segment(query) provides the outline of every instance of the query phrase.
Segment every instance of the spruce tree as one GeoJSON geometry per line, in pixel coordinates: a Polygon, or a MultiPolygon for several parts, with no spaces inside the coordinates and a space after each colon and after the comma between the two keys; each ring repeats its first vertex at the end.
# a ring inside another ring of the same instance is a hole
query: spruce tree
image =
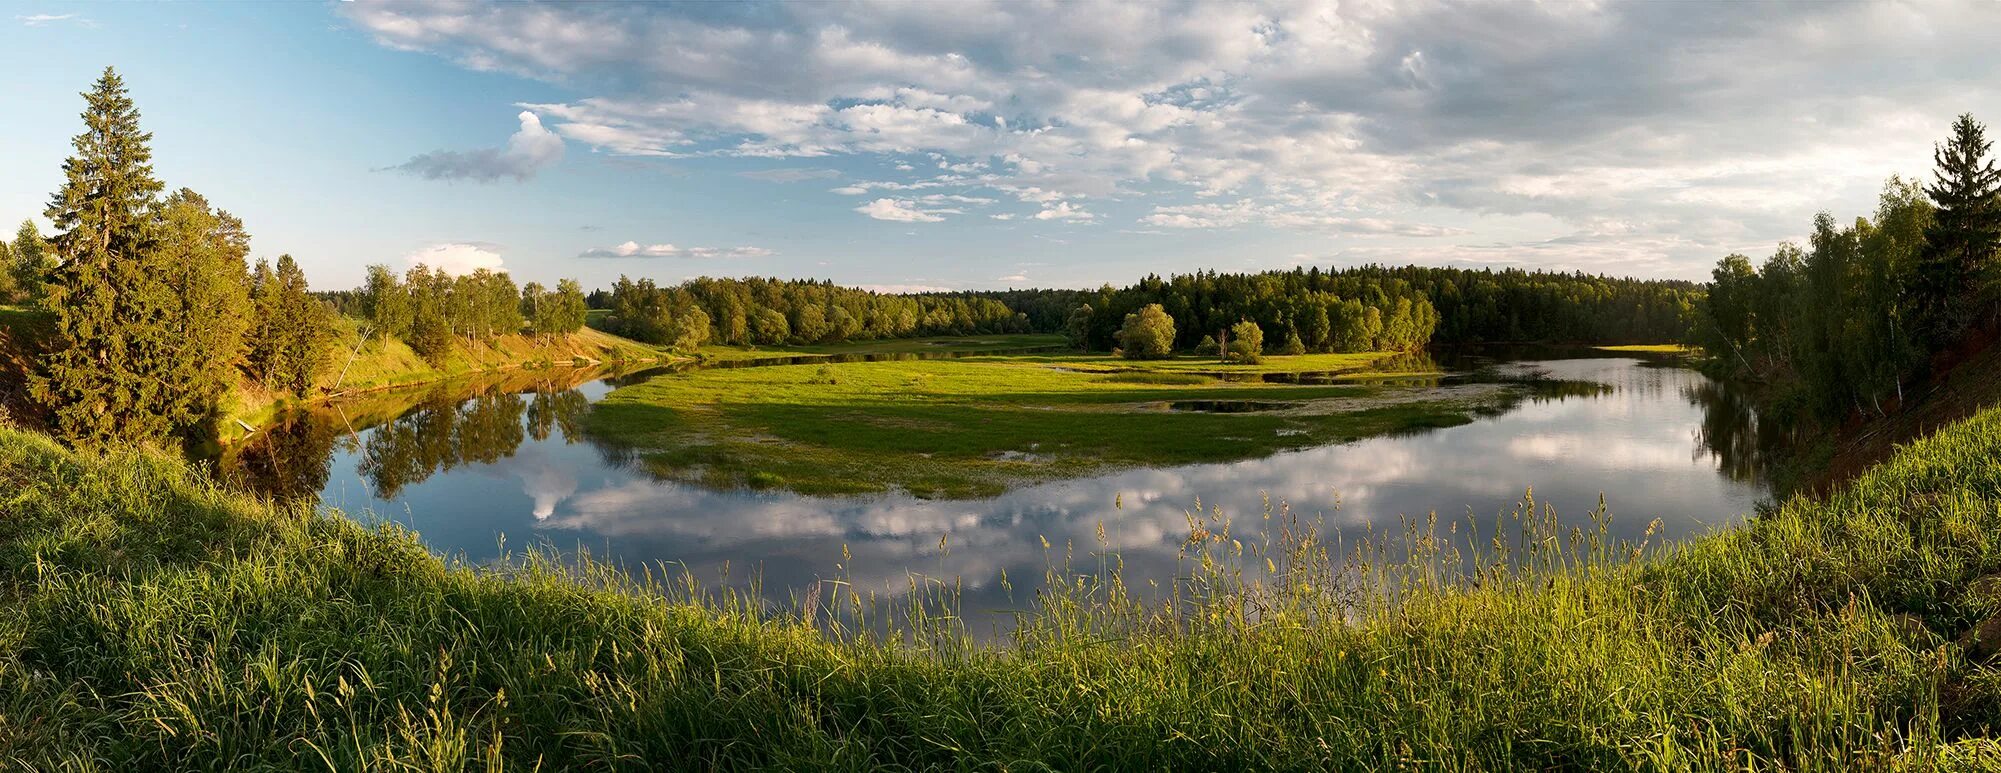
{"type": "Polygon", "coordinates": [[[51,245],[61,266],[55,271],[49,301],[55,313],[55,342],[32,379],[32,393],[50,409],[55,430],[75,444],[90,445],[157,438],[192,418],[177,411],[173,393],[183,387],[161,378],[178,346],[178,331],[168,327],[176,303],[156,261],[157,228],[153,204],[162,187],[151,169],[150,135],[139,128],[139,114],[120,77],[110,67],[85,96],[84,131],[72,139],[76,154],[64,162],[65,181],[44,213],[57,230],[51,245]]]}
{"type": "Polygon", "coordinates": [[[2001,173],[1987,157],[1991,144],[1984,136],[1984,126],[1963,113],[1954,124],[1952,137],[1935,148],[1936,182],[1925,190],[1938,209],[1925,237],[1927,241],[1914,287],[1926,316],[1925,331],[1933,348],[1950,345],[1969,323],[1978,282],[2001,242],[2001,173]]]}

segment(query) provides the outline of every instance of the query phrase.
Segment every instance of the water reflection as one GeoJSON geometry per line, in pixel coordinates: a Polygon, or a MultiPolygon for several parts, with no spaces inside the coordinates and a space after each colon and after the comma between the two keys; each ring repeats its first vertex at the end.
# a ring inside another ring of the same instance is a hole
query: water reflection
{"type": "Polygon", "coordinates": [[[581,547],[630,565],[669,561],[713,582],[728,567],[740,587],[755,573],[769,596],[781,601],[818,580],[845,573],[860,589],[901,593],[912,574],[963,579],[965,609],[974,620],[1021,606],[1000,588],[1003,571],[1025,595],[1047,567],[1070,554],[1079,565],[1095,565],[1097,555],[1116,554],[1133,586],[1180,576],[1191,515],[1221,512],[1248,542],[1257,538],[1267,503],[1281,503],[1351,540],[1436,510],[1446,520],[1471,518],[1488,527],[1533,487],[1536,497],[1575,523],[1605,495],[1614,514],[1612,537],[1637,540],[1656,517],[1671,537],[1729,523],[1750,511],[1761,493],[1742,400],[1692,371],[1601,357],[1484,363],[1507,373],[1542,375],[1547,385],[1506,411],[1463,426],[1286,453],[1239,462],[1137,470],[1020,488],[986,501],[931,501],[902,496],[824,498],[773,492],[710,489],[654,479],[613,449],[586,442],[577,425],[587,406],[612,388],[602,377],[500,384],[467,399],[434,394],[412,410],[356,421],[321,410],[274,428],[228,457],[242,476],[279,496],[314,491],[329,507],[398,520],[418,530],[433,548],[481,562],[499,556],[503,534],[511,547],[537,541],[565,550],[581,547]]]}
{"type": "Polygon", "coordinates": [[[1720,460],[1722,471],[1734,480],[1750,482],[1763,482],[1765,473],[1795,442],[1791,431],[1761,420],[1754,397],[1743,386],[1703,379],[1685,387],[1683,394],[1688,401],[1702,409],[1702,423],[1697,427],[1698,453],[1706,453],[1720,460]]]}

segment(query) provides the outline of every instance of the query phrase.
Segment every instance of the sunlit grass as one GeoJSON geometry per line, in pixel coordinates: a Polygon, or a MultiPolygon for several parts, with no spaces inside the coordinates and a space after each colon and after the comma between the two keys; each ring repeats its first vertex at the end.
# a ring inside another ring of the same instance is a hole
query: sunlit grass
{"type": "MultiPolygon", "coordinates": [[[[305,400],[447,382],[508,369],[657,361],[669,358],[666,351],[590,328],[556,336],[504,335],[485,342],[455,341],[451,353],[438,365],[426,361],[401,340],[377,337],[362,342],[364,322],[344,317],[337,320],[337,334],[328,363],[305,400]]],[[[257,427],[269,420],[284,401],[298,401],[300,396],[272,394],[246,381],[224,398],[218,427],[225,441],[242,434],[239,419],[257,427]]]]}
{"type": "Polygon", "coordinates": [[[1012,578],[1026,611],[1015,640],[987,646],[968,639],[955,621],[951,579],[912,578],[912,595],[893,601],[858,594],[836,576],[781,609],[670,577],[532,557],[476,568],[429,557],[410,534],[252,502],[217,490],[165,455],[80,459],[37,437],[0,431],[0,604],[0,768],[19,769],[860,769],[1387,769],[1930,770],[1991,763],[2001,706],[2001,672],[1955,643],[1962,632],[2001,610],[2001,597],[1970,591],[1973,580],[2001,569],[2001,411],[1990,411],[1909,448],[1828,500],[1793,500],[1740,527],[1679,545],[1618,543],[1605,537],[1612,510],[1559,516],[1531,501],[1502,519],[1414,519],[1401,528],[1333,545],[1279,502],[1258,513],[1190,512],[1184,579],[1162,587],[1128,588],[1102,545],[1052,545],[1048,578],[1012,578]]]}
{"type": "Polygon", "coordinates": [[[1594,346],[1596,350],[1612,352],[1693,355],[1701,352],[1697,347],[1681,344],[1642,344],[1640,345],[1624,345],[1594,346]]]}
{"type": "Polygon", "coordinates": [[[954,359],[810,364],[736,369],[702,369],[669,374],[617,390],[593,407],[586,426],[593,436],[633,450],[654,473],[719,488],[749,485],[754,475],[768,485],[814,494],[853,494],[902,489],[926,496],[987,497],[1014,485],[1131,466],[1230,461],[1403,430],[1455,425],[1509,398],[1503,391],[1415,398],[1394,388],[1356,384],[1300,385],[1235,382],[1192,371],[1123,368],[1081,355],[1000,355],[954,359]],[[1221,415],[1171,410],[1171,403],[1194,400],[1283,400],[1297,409],[1276,413],[1221,415]]]}

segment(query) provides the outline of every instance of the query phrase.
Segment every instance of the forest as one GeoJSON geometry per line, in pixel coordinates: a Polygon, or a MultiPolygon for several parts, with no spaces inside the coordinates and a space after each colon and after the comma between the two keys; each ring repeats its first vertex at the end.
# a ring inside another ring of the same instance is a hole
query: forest
{"type": "Polygon", "coordinates": [[[1758,266],[1741,253],[1725,256],[1717,265],[1691,338],[1705,348],[1712,369],[1728,377],[1763,384],[1767,415],[1794,421],[1836,422],[1848,416],[1882,417],[1906,401],[1908,387],[1955,364],[1955,354],[1989,341],[2001,320],[2001,288],[1993,255],[2001,239],[2001,171],[1995,168],[1983,125],[1963,114],[1935,153],[1935,181],[1929,186],[1893,177],[1884,184],[1875,213],[1844,224],[1826,211],[1816,216],[1806,246],[1784,242],[1758,266]]]}
{"type": "Polygon", "coordinates": [[[1031,331],[1031,321],[1002,301],[970,293],[885,294],[821,281],[766,278],[722,279],[700,278],[672,287],[659,287],[650,279],[633,280],[624,276],[601,298],[606,314],[602,328],[636,340],[691,351],[706,343],[741,345],[817,344],[929,336],[1015,333],[1031,331]]]}
{"type": "Polygon", "coordinates": [[[1177,325],[1175,348],[1192,349],[1241,321],[1252,321],[1263,331],[1267,349],[1315,351],[1405,350],[1429,343],[1546,342],[1609,344],[1681,341],[1699,288],[1685,281],[1628,279],[1539,271],[1371,266],[1325,271],[1317,267],[1251,274],[1198,273],[1161,278],[1152,276],[1124,289],[1104,288],[1081,297],[1066,321],[1071,336],[1087,348],[1103,350],[1116,346],[1116,334],[1127,315],[1150,304],[1160,304],[1177,325]]]}

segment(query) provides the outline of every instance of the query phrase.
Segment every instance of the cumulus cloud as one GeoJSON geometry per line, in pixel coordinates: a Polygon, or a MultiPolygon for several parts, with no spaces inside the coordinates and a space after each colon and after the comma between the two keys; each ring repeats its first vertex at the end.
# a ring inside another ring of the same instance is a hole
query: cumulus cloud
{"type": "Polygon", "coordinates": [[[530,111],[519,113],[520,128],[503,147],[460,151],[440,150],[418,155],[393,169],[434,180],[469,180],[479,182],[493,182],[505,179],[525,181],[533,177],[537,172],[558,162],[564,154],[564,141],[544,127],[536,114],[530,111]]]}
{"type": "Polygon", "coordinates": [[[666,243],[643,245],[635,241],[628,241],[608,248],[593,248],[578,254],[582,258],[683,258],[698,259],[721,258],[754,258],[776,254],[771,250],[759,247],[743,246],[722,248],[708,247],[682,247],[666,243]]]}
{"type": "MultiPolygon", "coordinates": [[[[843,196],[925,189],[1038,203],[1041,220],[1076,220],[1077,201],[1143,201],[1139,225],[1158,229],[1263,228],[1407,239],[1471,238],[1465,246],[1535,243],[1622,226],[1631,241],[1668,249],[1664,272],[1696,277],[1717,255],[1797,235],[1818,208],[1866,213],[1884,176],[1924,170],[1931,146],[1957,112],[2001,116],[2001,67],[1987,39],[2001,18],[1997,4],[1726,4],[1696,15],[1672,3],[1586,3],[1469,6],[1457,3],[1222,2],[1041,4],[969,1],[942,15],[925,5],[768,4],[731,6],[348,4],[341,11],[384,44],[589,90],[577,99],[535,106],[559,135],[609,153],[638,156],[781,158],[867,157],[886,172],[834,189],[843,196]]],[[[900,192],[856,210],[899,222],[933,222],[945,215],[900,192]]]]}
{"type": "Polygon", "coordinates": [[[1095,219],[1095,215],[1079,207],[1075,207],[1067,201],[1058,201],[1036,213],[1033,218],[1037,220],[1057,220],[1090,221],[1095,219]]]}
{"type": "Polygon", "coordinates": [[[944,220],[943,214],[961,214],[961,210],[946,208],[920,209],[914,201],[889,198],[879,198],[854,209],[874,219],[897,222],[938,222],[944,220]]]}
{"type": "Polygon", "coordinates": [[[453,242],[434,244],[418,249],[404,256],[406,264],[412,266],[422,264],[435,269],[442,269],[453,275],[462,275],[480,269],[501,270],[503,262],[498,245],[480,242],[453,242]]]}

